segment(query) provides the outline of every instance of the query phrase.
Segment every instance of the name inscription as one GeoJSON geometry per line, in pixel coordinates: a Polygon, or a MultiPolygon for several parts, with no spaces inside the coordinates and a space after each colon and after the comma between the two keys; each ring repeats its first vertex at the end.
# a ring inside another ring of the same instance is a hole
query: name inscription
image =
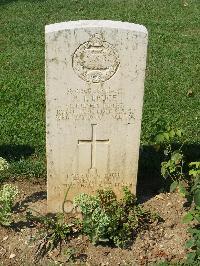
{"type": "Polygon", "coordinates": [[[102,90],[94,91],[82,91],[78,89],[72,89],[68,88],[66,92],[69,103],[56,110],[56,120],[67,120],[71,119],[76,120],[87,120],[92,121],[90,120],[101,121],[105,117],[117,120],[122,120],[128,123],[134,123],[134,112],[133,108],[126,106],[123,102],[122,88],[117,91],[113,91],[112,89],[105,90],[107,91],[102,90]]]}

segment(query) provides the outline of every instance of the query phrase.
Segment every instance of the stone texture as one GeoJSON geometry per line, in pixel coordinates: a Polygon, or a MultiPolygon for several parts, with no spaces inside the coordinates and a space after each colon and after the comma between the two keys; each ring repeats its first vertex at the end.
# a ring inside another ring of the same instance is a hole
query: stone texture
{"type": "Polygon", "coordinates": [[[46,48],[46,121],[48,192],[48,210],[52,212],[61,211],[63,206],[68,213],[70,210],[72,201],[74,196],[81,192],[94,193],[97,189],[111,187],[120,196],[122,186],[126,184],[134,193],[136,188],[142,111],[147,43],[147,29],[143,26],[125,22],[103,21],[78,21],[60,23],[46,26],[45,32],[46,48]],[[65,194],[69,187],[67,202],[63,204],[65,194]]]}

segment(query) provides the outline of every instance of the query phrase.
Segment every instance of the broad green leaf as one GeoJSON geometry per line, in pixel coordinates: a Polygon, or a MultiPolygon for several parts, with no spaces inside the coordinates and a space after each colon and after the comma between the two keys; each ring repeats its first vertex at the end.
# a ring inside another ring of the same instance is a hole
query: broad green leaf
{"type": "Polygon", "coordinates": [[[170,192],[172,192],[176,189],[178,185],[178,181],[174,181],[170,186],[170,192]]]}
{"type": "Polygon", "coordinates": [[[200,214],[195,214],[195,219],[198,220],[196,221],[200,223],[200,214]]]}
{"type": "MultiPolygon", "coordinates": [[[[200,239],[198,239],[196,243],[196,246],[200,249],[200,239]]],[[[200,254],[200,250],[199,251],[200,254]]]]}
{"type": "Polygon", "coordinates": [[[187,194],[187,191],[183,184],[180,182],[178,186],[179,190],[179,191],[183,197],[184,196],[187,194]]]}
{"type": "Polygon", "coordinates": [[[168,140],[169,140],[170,137],[168,133],[164,132],[163,135],[167,141],[168,140]]]}
{"type": "Polygon", "coordinates": [[[195,191],[194,196],[194,201],[197,206],[200,206],[200,189],[199,189],[195,191]]]}
{"type": "Polygon", "coordinates": [[[188,242],[187,240],[185,245],[186,247],[187,248],[192,248],[190,247],[194,246],[195,242],[193,238],[191,239],[189,239],[188,242]]]}
{"type": "Polygon", "coordinates": [[[195,181],[194,184],[191,188],[191,192],[195,193],[195,191],[200,190],[200,182],[199,184],[198,179],[196,183],[195,181]]]}
{"type": "Polygon", "coordinates": [[[167,175],[166,165],[167,164],[163,163],[161,169],[161,173],[164,178],[167,178],[168,174],[167,175]]]}
{"type": "Polygon", "coordinates": [[[191,175],[195,177],[196,177],[197,173],[197,171],[193,169],[189,171],[189,175],[191,175]]]}
{"type": "Polygon", "coordinates": [[[199,168],[200,166],[200,162],[193,162],[189,163],[190,168],[192,166],[196,166],[194,167],[199,168]]]}
{"type": "Polygon", "coordinates": [[[196,255],[195,253],[191,252],[192,253],[188,253],[187,256],[187,262],[189,263],[193,263],[196,255]]]}
{"type": "Polygon", "coordinates": [[[176,164],[180,163],[181,159],[182,161],[183,155],[177,151],[174,151],[171,158],[174,162],[175,161],[176,164]]]}
{"type": "Polygon", "coordinates": [[[172,139],[175,135],[175,131],[172,129],[169,133],[169,134],[172,139]]]}
{"type": "Polygon", "coordinates": [[[188,233],[193,234],[191,235],[198,234],[199,233],[199,229],[198,229],[191,227],[188,229],[188,233]]]}
{"type": "Polygon", "coordinates": [[[182,221],[183,223],[187,223],[191,222],[194,218],[192,214],[189,212],[183,217],[182,221]]]}
{"type": "Polygon", "coordinates": [[[158,143],[162,143],[164,141],[164,137],[162,133],[158,134],[155,138],[156,142],[158,143]]]}
{"type": "Polygon", "coordinates": [[[176,132],[177,136],[181,137],[183,133],[184,132],[180,129],[179,128],[176,132]]]}

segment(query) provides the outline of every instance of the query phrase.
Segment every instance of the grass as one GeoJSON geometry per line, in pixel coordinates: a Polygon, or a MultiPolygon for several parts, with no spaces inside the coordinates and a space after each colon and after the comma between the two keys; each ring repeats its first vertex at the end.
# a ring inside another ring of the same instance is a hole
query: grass
{"type": "Polygon", "coordinates": [[[200,62],[199,58],[200,40],[200,0],[194,0],[72,0],[1,0],[0,6],[1,10],[1,64],[2,68],[0,86],[0,156],[8,159],[11,163],[11,175],[45,176],[45,103],[44,70],[44,25],[70,20],[89,19],[106,19],[126,21],[145,25],[149,32],[148,61],[146,74],[143,118],[142,129],[142,143],[148,143],[152,130],[153,118],[160,116],[172,124],[183,129],[186,133],[184,141],[189,144],[197,144],[200,139],[199,129],[200,125],[200,91],[199,87],[200,81],[200,62]],[[188,95],[188,91],[192,91],[190,98],[188,95]]]}

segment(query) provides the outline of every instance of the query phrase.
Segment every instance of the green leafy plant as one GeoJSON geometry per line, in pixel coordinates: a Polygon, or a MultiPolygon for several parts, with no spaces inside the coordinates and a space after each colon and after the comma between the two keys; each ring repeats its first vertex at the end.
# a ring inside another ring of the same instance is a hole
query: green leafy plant
{"type": "MultiPolygon", "coordinates": [[[[200,261],[200,225],[198,225],[193,227],[192,227],[188,229],[189,234],[190,232],[191,238],[186,242],[186,246],[190,251],[187,255],[187,262],[190,263],[194,263],[194,265],[199,265],[200,261]]],[[[200,208],[199,211],[200,213],[200,208]]]]}
{"type": "Polygon", "coordinates": [[[77,252],[76,248],[68,248],[66,249],[62,252],[62,253],[66,260],[66,262],[73,262],[71,263],[75,262],[76,258],[77,252]]]}
{"type": "Polygon", "coordinates": [[[178,188],[180,193],[187,198],[188,202],[192,207],[186,214],[183,218],[183,222],[186,223],[193,222],[198,224],[190,227],[188,231],[191,237],[186,243],[186,247],[190,249],[189,253],[187,255],[187,263],[197,265],[200,263],[200,225],[199,227],[200,219],[200,162],[193,162],[189,163],[189,169],[190,167],[189,173],[183,171],[183,154],[176,151],[171,153],[171,157],[168,161],[161,163],[161,171],[162,175],[166,178],[170,177],[173,181],[170,187],[171,192],[178,188]]]}
{"type": "Polygon", "coordinates": [[[10,166],[6,159],[5,159],[1,157],[0,158],[0,181],[3,181],[5,178],[5,172],[8,172],[5,170],[8,170],[9,166],[10,166]]]}
{"type": "Polygon", "coordinates": [[[188,229],[188,231],[191,236],[191,238],[186,242],[186,246],[190,251],[187,255],[187,262],[190,263],[194,263],[197,265],[200,261],[200,162],[193,162],[189,164],[190,169],[189,174],[191,178],[187,196],[190,202],[193,206],[189,212],[183,217],[183,221],[184,223],[188,223],[193,221],[196,224],[194,225],[188,229]]]}
{"type": "Polygon", "coordinates": [[[10,225],[12,221],[11,218],[12,213],[12,209],[16,195],[18,194],[18,190],[17,187],[9,184],[5,184],[0,191],[0,224],[6,226],[10,225]]]}
{"type": "Polygon", "coordinates": [[[188,178],[187,187],[187,189],[185,195],[187,198],[190,205],[194,204],[193,205],[191,209],[183,218],[183,222],[187,223],[188,222],[195,221],[199,223],[200,223],[200,162],[191,162],[189,165],[190,168],[189,173],[190,178],[188,178]]]}
{"type": "Polygon", "coordinates": [[[192,162],[189,164],[190,170],[189,169],[190,180],[190,195],[196,206],[200,207],[200,162],[192,162]]]}
{"type": "Polygon", "coordinates": [[[188,202],[192,207],[186,214],[183,218],[183,223],[189,223],[191,222],[198,223],[191,227],[190,227],[188,231],[191,237],[186,243],[186,247],[190,249],[189,253],[187,255],[187,263],[197,265],[200,263],[200,225],[199,227],[200,219],[200,162],[193,162],[189,163],[189,169],[190,167],[189,173],[183,171],[183,154],[176,151],[171,153],[171,158],[167,161],[162,163],[161,170],[162,175],[167,178],[170,177],[173,181],[170,187],[171,192],[178,188],[180,193],[187,198],[188,202]]]}
{"type": "Polygon", "coordinates": [[[62,242],[67,240],[73,233],[77,232],[76,222],[72,223],[68,223],[65,219],[65,217],[63,213],[59,213],[54,216],[33,215],[31,212],[27,212],[27,219],[28,221],[33,223],[34,224],[38,227],[38,231],[36,235],[31,239],[34,241],[39,241],[39,244],[36,251],[35,257],[35,261],[39,261],[46,254],[50,251],[57,247],[59,244],[60,246],[60,251],[62,242]]]}
{"type": "Polygon", "coordinates": [[[190,249],[189,253],[187,255],[187,265],[193,264],[196,265],[200,263],[200,230],[199,226],[200,220],[200,162],[192,162],[187,165],[184,161],[184,156],[182,150],[182,144],[179,149],[173,150],[170,141],[177,136],[181,138],[182,131],[178,129],[171,128],[170,126],[165,126],[165,123],[157,123],[160,128],[157,134],[154,139],[156,149],[159,150],[161,145],[164,147],[164,154],[166,158],[161,164],[161,173],[164,178],[172,181],[170,187],[170,191],[172,192],[177,188],[181,194],[187,198],[187,200],[191,207],[190,209],[183,218],[184,223],[194,222],[193,226],[189,228],[188,232],[190,233],[191,237],[186,243],[186,247],[190,249]],[[185,169],[189,168],[189,172],[185,169]]]}
{"type": "Polygon", "coordinates": [[[74,204],[80,208],[83,217],[81,222],[82,226],[82,230],[84,234],[88,235],[91,241],[95,244],[104,242],[116,245],[118,247],[126,248],[133,240],[135,235],[141,230],[148,227],[149,223],[155,220],[158,216],[152,214],[148,211],[144,210],[141,206],[136,203],[136,199],[134,195],[125,187],[123,189],[123,195],[122,199],[118,201],[115,193],[111,190],[98,190],[96,195],[81,194],[74,198],[74,204]]]}
{"type": "Polygon", "coordinates": [[[2,171],[6,169],[8,169],[9,165],[8,163],[4,158],[0,157],[0,171],[2,171]]]}
{"type": "Polygon", "coordinates": [[[171,150],[171,146],[168,146],[168,149],[165,150],[165,155],[169,157],[168,160],[165,161],[161,163],[161,173],[164,178],[172,180],[172,182],[170,188],[170,192],[172,192],[177,188],[179,188],[180,194],[181,192],[184,196],[186,192],[185,185],[186,185],[188,181],[183,171],[184,161],[184,157],[182,152],[181,149],[173,151],[171,150]]]}
{"type": "Polygon", "coordinates": [[[195,222],[199,224],[194,226],[189,228],[188,231],[191,237],[186,243],[186,247],[190,249],[189,253],[187,255],[187,263],[197,265],[200,263],[200,229],[199,225],[200,221],[200,162],[193,162],[189,163],[189,173],[183,171],[183,154],[176,151],[171,153],[171,158],[167,161],[162,163],[161,167],[161,171],[162,175],[166,178],[170,177],[173,181],[170,187],[171,192],[178,188],[182,195],[186,197],[189,203],[192,207],[186,214],[183,218],[183,223],[195,222]]]}
{"type": "Polygon", "coordinates": [[[153,122],[152,128],[151,141],[154,146],[154,148],[158,151],[163,144],[168,148],[165,149],[171,149],[171,144],[172,140],[178,139],[178,138],[182,137],[183,133],[183,130],[175,127],[171,125],[163,119],[159,117],[156,117],[153,122]]]}
{"type": "Polygon", "coordinates": [[[154,130],[155,133],[151,135],[152,142],[156,151],[158,151],[162,148],[164,151],[165,160],[161,163],[161,173],[163,177],[167,180],[170,180],[171,184],[170,189],[171,192],[178,188],[180,192],[184,194],[186,193],[185,188],[185,176],[183,172],[184,162],[184,158],[182,150],[182,144],[179,149],[174,150],[172,146],[172,141],[176,141],[181,138],[183,134],[182,130],[171,125],[164,120],[159,118],[158,118],[153,122],[155,123],[154,130]]]}

